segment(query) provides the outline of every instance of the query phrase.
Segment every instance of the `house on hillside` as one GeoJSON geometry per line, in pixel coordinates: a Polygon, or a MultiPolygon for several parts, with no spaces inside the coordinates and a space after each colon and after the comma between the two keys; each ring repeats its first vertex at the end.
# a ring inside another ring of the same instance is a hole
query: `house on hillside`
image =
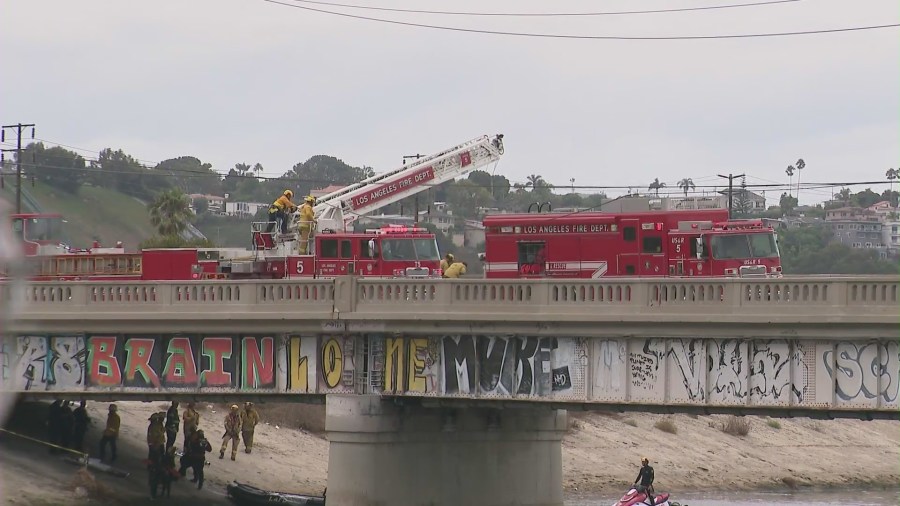
{"type": "MultiPolygon", "coordinates": [[[[736,188],[732,190],[732,198],[734,209],[738,210],[742,201],[747,203],[747,212],[751,214],[758,214],[766,211],[766,201],[765,197],[761,195],[743,188],[736,188]]],[[[727,208],[728,189],[717,192],[724,197],[725,207],[727,208]]]]}
{"type": "Polygon", "coordinates": [[[191,209],[196,215],[196,203],[201,200],[205,200],[207,203],[207,209],[210,214],[224,214],[225,210],[225,197],[213,195],[195,194],[188,195],[191,209]]]}
{"type": "Polygon", "coordinates": [[[878,249],[881,256],[886,258],[887,250],[883,238],[883,225],[877,214],[872,210],[855,207],[843,207],[827,210],[825,222],[832,232],[834,240],[854,248],[869,248],[878,249]]]}
{"type": "Polygon", "coordinates": [[[226,202],[225,207],[224,214],[228,216],[233,216],[242,218],[255,216],[261,209],[268,209],[269,205],[270,204],[254,202],[226,202]]]}
{"type": "Polygon", "coordinates": [[[454,216],[447,203],[443,202],[434,202],[424,211],[420,211],[420,217],[418,221],[433,224],[439,231],[448,236],[453,225],[454,216]]]}
{"type": "MultiPolygon", "coordinates": [[[[318,189],[314,189],[310,191],[310,195],[317,198],[337,191],[345,188],[345,186],[339,185],[330,185],[323,188],[318,189]]],[[[297,200],[302,202],[302,198],[297,200]]]]}

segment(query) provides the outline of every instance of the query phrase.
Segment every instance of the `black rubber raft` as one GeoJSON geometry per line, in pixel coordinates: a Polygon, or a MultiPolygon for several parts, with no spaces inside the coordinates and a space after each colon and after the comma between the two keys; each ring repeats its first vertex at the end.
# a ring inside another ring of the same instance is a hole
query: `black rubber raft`
{"type": "Polygon", "coordinates": [[[227,485],[228,496],[237,504],[243,506],[269,505],[276,504],[294,506],[325,506],[325,496],[316,496],[268,491],[234,481],[227,485]]]}

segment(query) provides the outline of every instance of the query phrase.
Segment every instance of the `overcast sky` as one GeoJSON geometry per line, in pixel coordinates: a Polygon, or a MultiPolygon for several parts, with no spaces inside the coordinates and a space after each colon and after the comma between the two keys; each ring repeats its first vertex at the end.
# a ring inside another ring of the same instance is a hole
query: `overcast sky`
{"type": "MultiPolygon", "coordinates": [[[[399,164],[403,155],[438,151],[484,134],[505,133],[506,153],[495,170],[518,182],[535,172],[556,185],[632,186],[643,191],[656,176],[673,187],[680,178],[691,177],[698,186],[722,184],[716,174],[746,172],[749,184],[787,181],[785,167],[801,157],[808,163],[801,180],[812,182],[883,180],[885,170],[900,164],[900,28],[773,38],[657,41],[560,40],[449,32],[345,18],[254,0],[206,0],[147,2],[112,0],[5,0],[0,43],[3,47],[0,121],[36,123],[39,138],[91,150],[116,147],[148,163],[183,155],[194,155],[223,172],[238,162],[262,162],[268,175],[278,175],[315,154],[331,154],[353,165],[369,165],[382,172],[399,164]]],[[[522,32],[587,35],[662,36],[767,33],[900,23],[896,0],[805,0],[775,5],[662,14],[540,18],[471,17],[367,11],[300,3],[296,5],[426,24],[522,32]]],[[[460,1],[342,0],[368,6],[486,12],[574,12],[677,8],[742,3],[749,0],[522,0],[460,1]]],[[[832,191],[802,191],[803,203],[826,199],[832,191]]],[[[778,189],[766,193],[777,200],[778,189]]]]}

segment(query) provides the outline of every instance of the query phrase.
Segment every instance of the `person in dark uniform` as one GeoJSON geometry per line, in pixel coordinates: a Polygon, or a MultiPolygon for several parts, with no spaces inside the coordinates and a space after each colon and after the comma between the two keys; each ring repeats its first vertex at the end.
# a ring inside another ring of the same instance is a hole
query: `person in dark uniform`
{"type": "MultiPolygon", "coordinates": [[[[52,445],[57,445],[61,442],[60,439],[61,434],[60,429],[61,420],[62,400],[55,400],[49,407],[47,422],[48,440],[52,445]]],[[[57,449],[51,446],[49,450],[51,454],[57,453],[57,449]]]]}
{"type": "Polygon", "coordinates": [[[59,427],[60,441],[61,446],[65,448],[71,448],[72,440],[74,432],[74,427],[75,423],[74,414],[70,405],[70,401],[64,401],[60,410],[60,423],[59,427]]]}
{"type": "Polygon", "coordinates": [[[204,469],[206,462],[206,453],[212,451],[212,446],[206,438],[203,430],[199,430],[192,433],[188,442],[186,451],[181,460],[181,465],[179,473],[182,477],[186,476],[187,468],[192,468],[194,476],[191,482],[198,482],[198,489],[202,489],[204,481],[204,469]]]}
{"type": "Polygon", "coordinates": [[[641,458],[642,466],[634,483],[637,491],[646,493],[648,497],[650,506],[654,506],[655,502],[654,497],[653,482],[655,477],[654,474],[654,470],[649,464],[649,459],[646,457],[641,458]]]}
{"type": "Polygon", "coordinates": [[[84,450],[84,439],[90,420],[86,410],[86,401],[82,400],[78,408],[75,409],[73,414],[74,418],[74,427],[73,434],[72,449],[76,450],[80,452],[84,450]]]}
{"type": "Polygon", "coordinates": [[[179,401],[172,401],[171,405],[167,410],[165,422],[165,429],[167,438],[166,441],[166,450],[174,446],[179,428],[180,421],[178,409],[179,405],[179,401]]]}

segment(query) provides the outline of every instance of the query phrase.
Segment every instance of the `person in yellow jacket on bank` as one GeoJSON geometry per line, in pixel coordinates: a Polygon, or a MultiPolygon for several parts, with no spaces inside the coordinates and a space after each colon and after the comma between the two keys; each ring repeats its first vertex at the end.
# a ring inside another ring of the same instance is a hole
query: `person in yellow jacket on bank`
{"type": "Polygon", "coordinates": [[[223,460],[229,441],[232,441],[231,460],[235,462],[240,440],[241,430],[241,418],[238,405],[235,404],[231,406],[230,412],[226,416],[224,420],[224,425],[225,431],[223,435],[219,458],[223,460]]]}
{"type": "Polygon", "coordinates": [[[246,453],[250,454],[252,449],[255,426],[259,423],[260,417],[252,402],[246,402],[244,409],[241,413],[241,431],[246,453]]]}
{"type": "Polygon", "coordinates": [[[148,456],[151,465],[156,465],[160,463],[165,453],[166,436],[166,432],[164,424],[165,413],[153,413],[149,419],[150,423],[147,432],[148,456]]]}
{"type": "Polygon", "coordinates": [[[311,196],[307,196],[303,204],[300,209],[300,238],[299,253],[302,255],[308,254],[309,249],[308,245],[311,232],[315,224],[315,213],[313,207],[315,203],[315,198],[311,196]]]}
{"type": "Polygon", "coordinates": [[[292,202],[293,193],[291,189],[286,189],[281,196],[276,199],[270,207],[268,217],[269,223],[266,232],[269,233],[274,229],[277,221],[280,220],[281,224],[280,231],[283,235],[287,233],[288,226],[290,219],[290,215],[296,210],[296,206],[292,202]]]}

